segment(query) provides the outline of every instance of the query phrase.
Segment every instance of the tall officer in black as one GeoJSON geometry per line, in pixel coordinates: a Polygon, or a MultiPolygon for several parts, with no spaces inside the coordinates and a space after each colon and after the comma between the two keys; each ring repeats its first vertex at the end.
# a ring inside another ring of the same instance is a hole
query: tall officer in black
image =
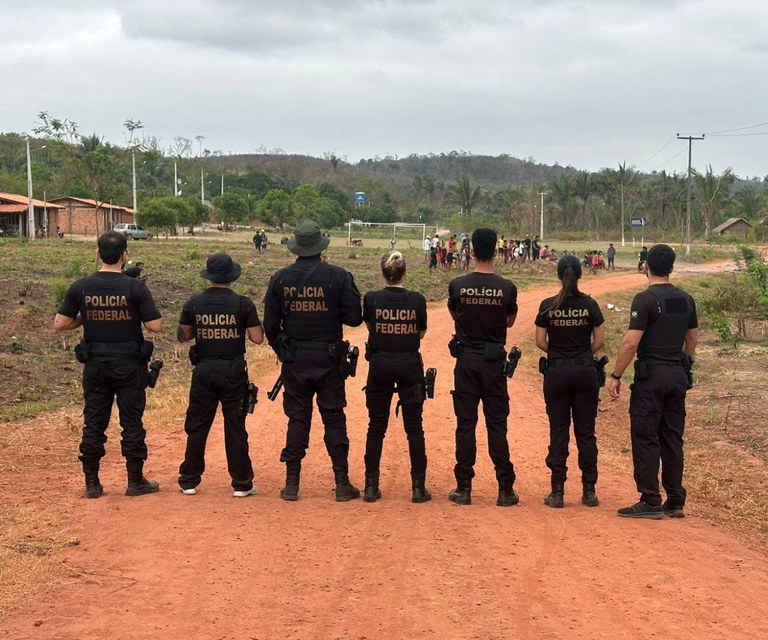
{"type": "Polygon", "coordinates": [[[403,282],[406,271],[406,263],[401,251],[391,251],[381,259],[381,269],[386,286],[383,290],[367,292],[363,304],[363,318],[369,330],[369,336],[366,348],[366,358],[370,363],[366,385],[366,401],[369,417],[365,456],[365,481],[364,502],[374,502],[382,496],[379,489],[380,463],[384,439],[387,429],[393,392],[397,389],[409,446],[412,486],[412,501],[420,504],[432,498],[425,484],[427,462],[422,417],[425,394],[423,365],[419,351],[421,338],[425,335],[427,327],[426,300],[422,294],[405,289],[403,282]]]}
{"type": "Polygon", "coordinates": [[[595,430],[599,391],[598,373],[593,355],[604,346],[604,318],[596,301],[578,290],[578,281],[582,274],[581,263],[576,256],[567,255],[559,259],[557,272],[563,286],[558,294],[542,301],[535,320],[536,328],[535,335],[536,345],[547,354],[543,390],[550,426],[550,442],[546,463],[551,472],[551,492],[543,501],[550,507],[560,508],[564,507],[564,486],[566,479],[571,417],[578,449],[578,462],[582,475],[582,502],[588,506],[597,506],[599,502],[595,490],[598,475],[597,468],[598,453],[595,430]]]}
{"type": "Polygon", "coordinates": [[[331,460],[336,482],[336,501],[345,501],[358,498],[361,492],[348,481],[348,454],[349,446],[344,409],[346,405],[345,378],[341,370],[343,325],[360,326],[362,319],[359,292],[350,273],[321,260],[321,252],[328,246],[330,239],[322,236],[319,225],[312,221],[303,221],[286,244],[288,249],[298,257],[295,263],[276,272],[270,280],[265,298],[264,331],[270,346],[274,349],[282,363],[281,373],[284,386],[283,406],[288,419],[286,442],[280,458],[286,465],[286,485],[281,491],[281,498],[291,501],[298,499],[301,464],[309,444],[313,396],[317,396],[317,404],[325,429],[324,441],[331,460]]]}
{"type": "Polygon", "coordinates": [[[636,353],[635,372],[629,403],[634,474],[640,501],[632,506],[619,509],[618,514],[623,517],[646,518],[683,517],[686,492],[683,486],[683,437],[685,422],[685,400],[689,382],[690,367],[698,340],[698,326],[695,302],[689,294],[670,284],[669,277],[674,265],[675,255],[671,247],[659,243],[649,249],[643,268],[649,280],[649,288],[634,297],[631,308],[629,327],[622,341],[614,370],[609,381],[609,391],[614,398],[619,398],[622,375],[636,353]],[[661,480],[667,498],[662,506],[658,476],[661,459],[661,480]]]}
{"type": "Polygon", "coordinates": [[[507,420],[509,413],[509,400],[504,367],[507,328],[513,326],[517,313],[517,290],[513,282],[495,274],[493,262],[496,251],[497,235],[492,229],[480,228],[472,233],[472,243],[476,264],[473,273],[455,278],[449,285],[448,308],[455,322],[456,335],[451,344],[452,354],[457,357],[454,375],[453,403],[457,419],[455,476],[458,486],[450,492],[449,499],[458,504],[471,505],[471,492],[476,456],[476,431],[479,401],[483,400],[483,409],[488,435],[489,452],[495,468],[499,489],[497,506],[512,506],[520,501],[513,488],[515,473],[510,457],[507,436],[507,420]]]}
{"type": "Polygon", "coordinates": [[[187,439],[185,458],[179,469],[179,487],[185,495],[194,495],[205,467],[204,457],[207,438],[219,404],[221,403],[224,425],[225,447],[229,473],[231,477],[234,497],[246,497],[257,493],[253,483],[253,470],[248,450],[244,400],[247,391],[248,373],[245,357],[245,337],[255,344],[263,343],[263,332],[255,306],[250,299],[233,291],[230,284],[241,276],[241,267],[225,253],[218,253],[209,257],[201,276],[210,281],[210,286],[202,293],[190,299],[182,309],[177,335],[180,342],[195,341],[195,345],[190,349],[190,358],[195,366],[192,378],[185,424],[187,439]]]}
{"type": "Polygon", "coordinates": [[[156,334],[162,329],[162,318],[145,283],[121,273],[127,254],[127,241],[123,234],[108,231],[98,238],[98,257],[102,264],[100,271],[74,282],[69,288],[54,320],[54,331],[73,330],[83,325],[83,340],[76,350],[79,360],[83,362],[84,424],[79,456],[85,476],[85,497],[98,498],[104,492],[99,477],[100,460],[105,454],[106,432],[110,419],[113,402],[116,397],[122,430],[121,449],[126,462],[128,477],[126,495],[133,496],[159,491],[159,484],[143,477],[143,467],[147,452],[142,418],[146,403],[147,363],[151,354],[152,343],[143,341],[142,326],[156,334]]]}

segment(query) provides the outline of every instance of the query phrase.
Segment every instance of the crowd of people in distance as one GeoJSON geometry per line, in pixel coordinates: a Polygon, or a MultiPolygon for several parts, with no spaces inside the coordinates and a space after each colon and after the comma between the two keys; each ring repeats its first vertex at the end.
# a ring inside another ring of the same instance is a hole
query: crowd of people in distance
{"type": "MultiPolygon", "coordinates": [[[[455,234],[450,235],[447,241],[441,240],[438,234],[426,237],[423,244],[424,261],[428,263],[430,269],[442,268],[463,271],[469,269],[472,259],[472,254],[469,237],[463,232],[459,237],[455,234]]],[[[548,245],[540,246],[538,235],[532,238],[528,235],[523,239],[508,239],[501,235],[498,240],[497,249],[497,256],[503,263],[513,266],[519,265],[527,261],[544,260],[556,262],[561,255],[548,245]]]]}

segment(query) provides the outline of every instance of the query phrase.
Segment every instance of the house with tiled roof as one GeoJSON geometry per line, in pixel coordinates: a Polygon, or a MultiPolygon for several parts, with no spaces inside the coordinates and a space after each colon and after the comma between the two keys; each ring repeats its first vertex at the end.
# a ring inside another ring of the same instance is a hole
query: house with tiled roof
{"type": "Polygon", "coordinates": [[[59,214],[58,223],[64,233],[82,235],[98,235],[113,228],[117,223],[132,223],[134,219],[134,213],[133,209],[99,201],[92,199],[67,196],[50,200],[64,208],[59,214]]]}
{"type": "MultiPolygon", "coordinates": [[[[27,236],[29,200],[27,195],[0,192],[0,228],[4,235],[14,235],[27,236]]],[[[58,212],[65,207],[54,203],[33,198],[32,202],[34,214],[34,230],[45,228],[50,236],[57,226],[58,212]]]]}

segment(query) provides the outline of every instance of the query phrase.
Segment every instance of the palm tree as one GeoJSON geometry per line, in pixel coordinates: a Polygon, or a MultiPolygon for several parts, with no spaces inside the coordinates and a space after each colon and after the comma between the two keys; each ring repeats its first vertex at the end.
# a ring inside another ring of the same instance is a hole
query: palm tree
{"type": "Polygon", "coordinates": [[[704,222],[704,237],[709,238],[712,220],[717,212],[725,205],[729,197],[730,187],[735,179],[731,169],[727,168],[720,176],[714,174],[709,164],[705,173],[694,172],[698,208],[704,222]]]}
{"type": "Polygon", "coordinates": [[[466,174],[456,180],[456,184],[449,187],[449,196],[454,203],[460,206],[461,213],[471,217],[472,213],[472,209],[478,205],[482,199],[482,191],[480,186],[473,187],[467,175],[466,174]]]}

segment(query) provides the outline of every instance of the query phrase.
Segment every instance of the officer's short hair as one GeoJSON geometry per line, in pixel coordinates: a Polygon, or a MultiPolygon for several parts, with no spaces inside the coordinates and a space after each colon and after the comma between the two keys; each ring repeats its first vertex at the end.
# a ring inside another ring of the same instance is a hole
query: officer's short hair
{"type": "Polygon", "coordinates": [[[127,250],[127,242],[126,238],[123,234],[113,231],[107,231],[99,237],[97,242],[99,255],[102,261],[106,264],[116,264],[120,258],[127,250]]]}
{"type": "Polygon", "coordinates": [[[495,254],[498,238],[497,234],[493,229],[487,228],[478,228],[473,232],[471,241],[476,259],[482,261],[486,262],[491,260],[495,254]]]}
{"type": "Polygon", "coordinates": [[[671,247],[665,244],[658,244],[651,247],[647,254],[646,261],[648,267],[653,275],[663,277],[671,274],[675,259],[675,252],[671,247]]]}

